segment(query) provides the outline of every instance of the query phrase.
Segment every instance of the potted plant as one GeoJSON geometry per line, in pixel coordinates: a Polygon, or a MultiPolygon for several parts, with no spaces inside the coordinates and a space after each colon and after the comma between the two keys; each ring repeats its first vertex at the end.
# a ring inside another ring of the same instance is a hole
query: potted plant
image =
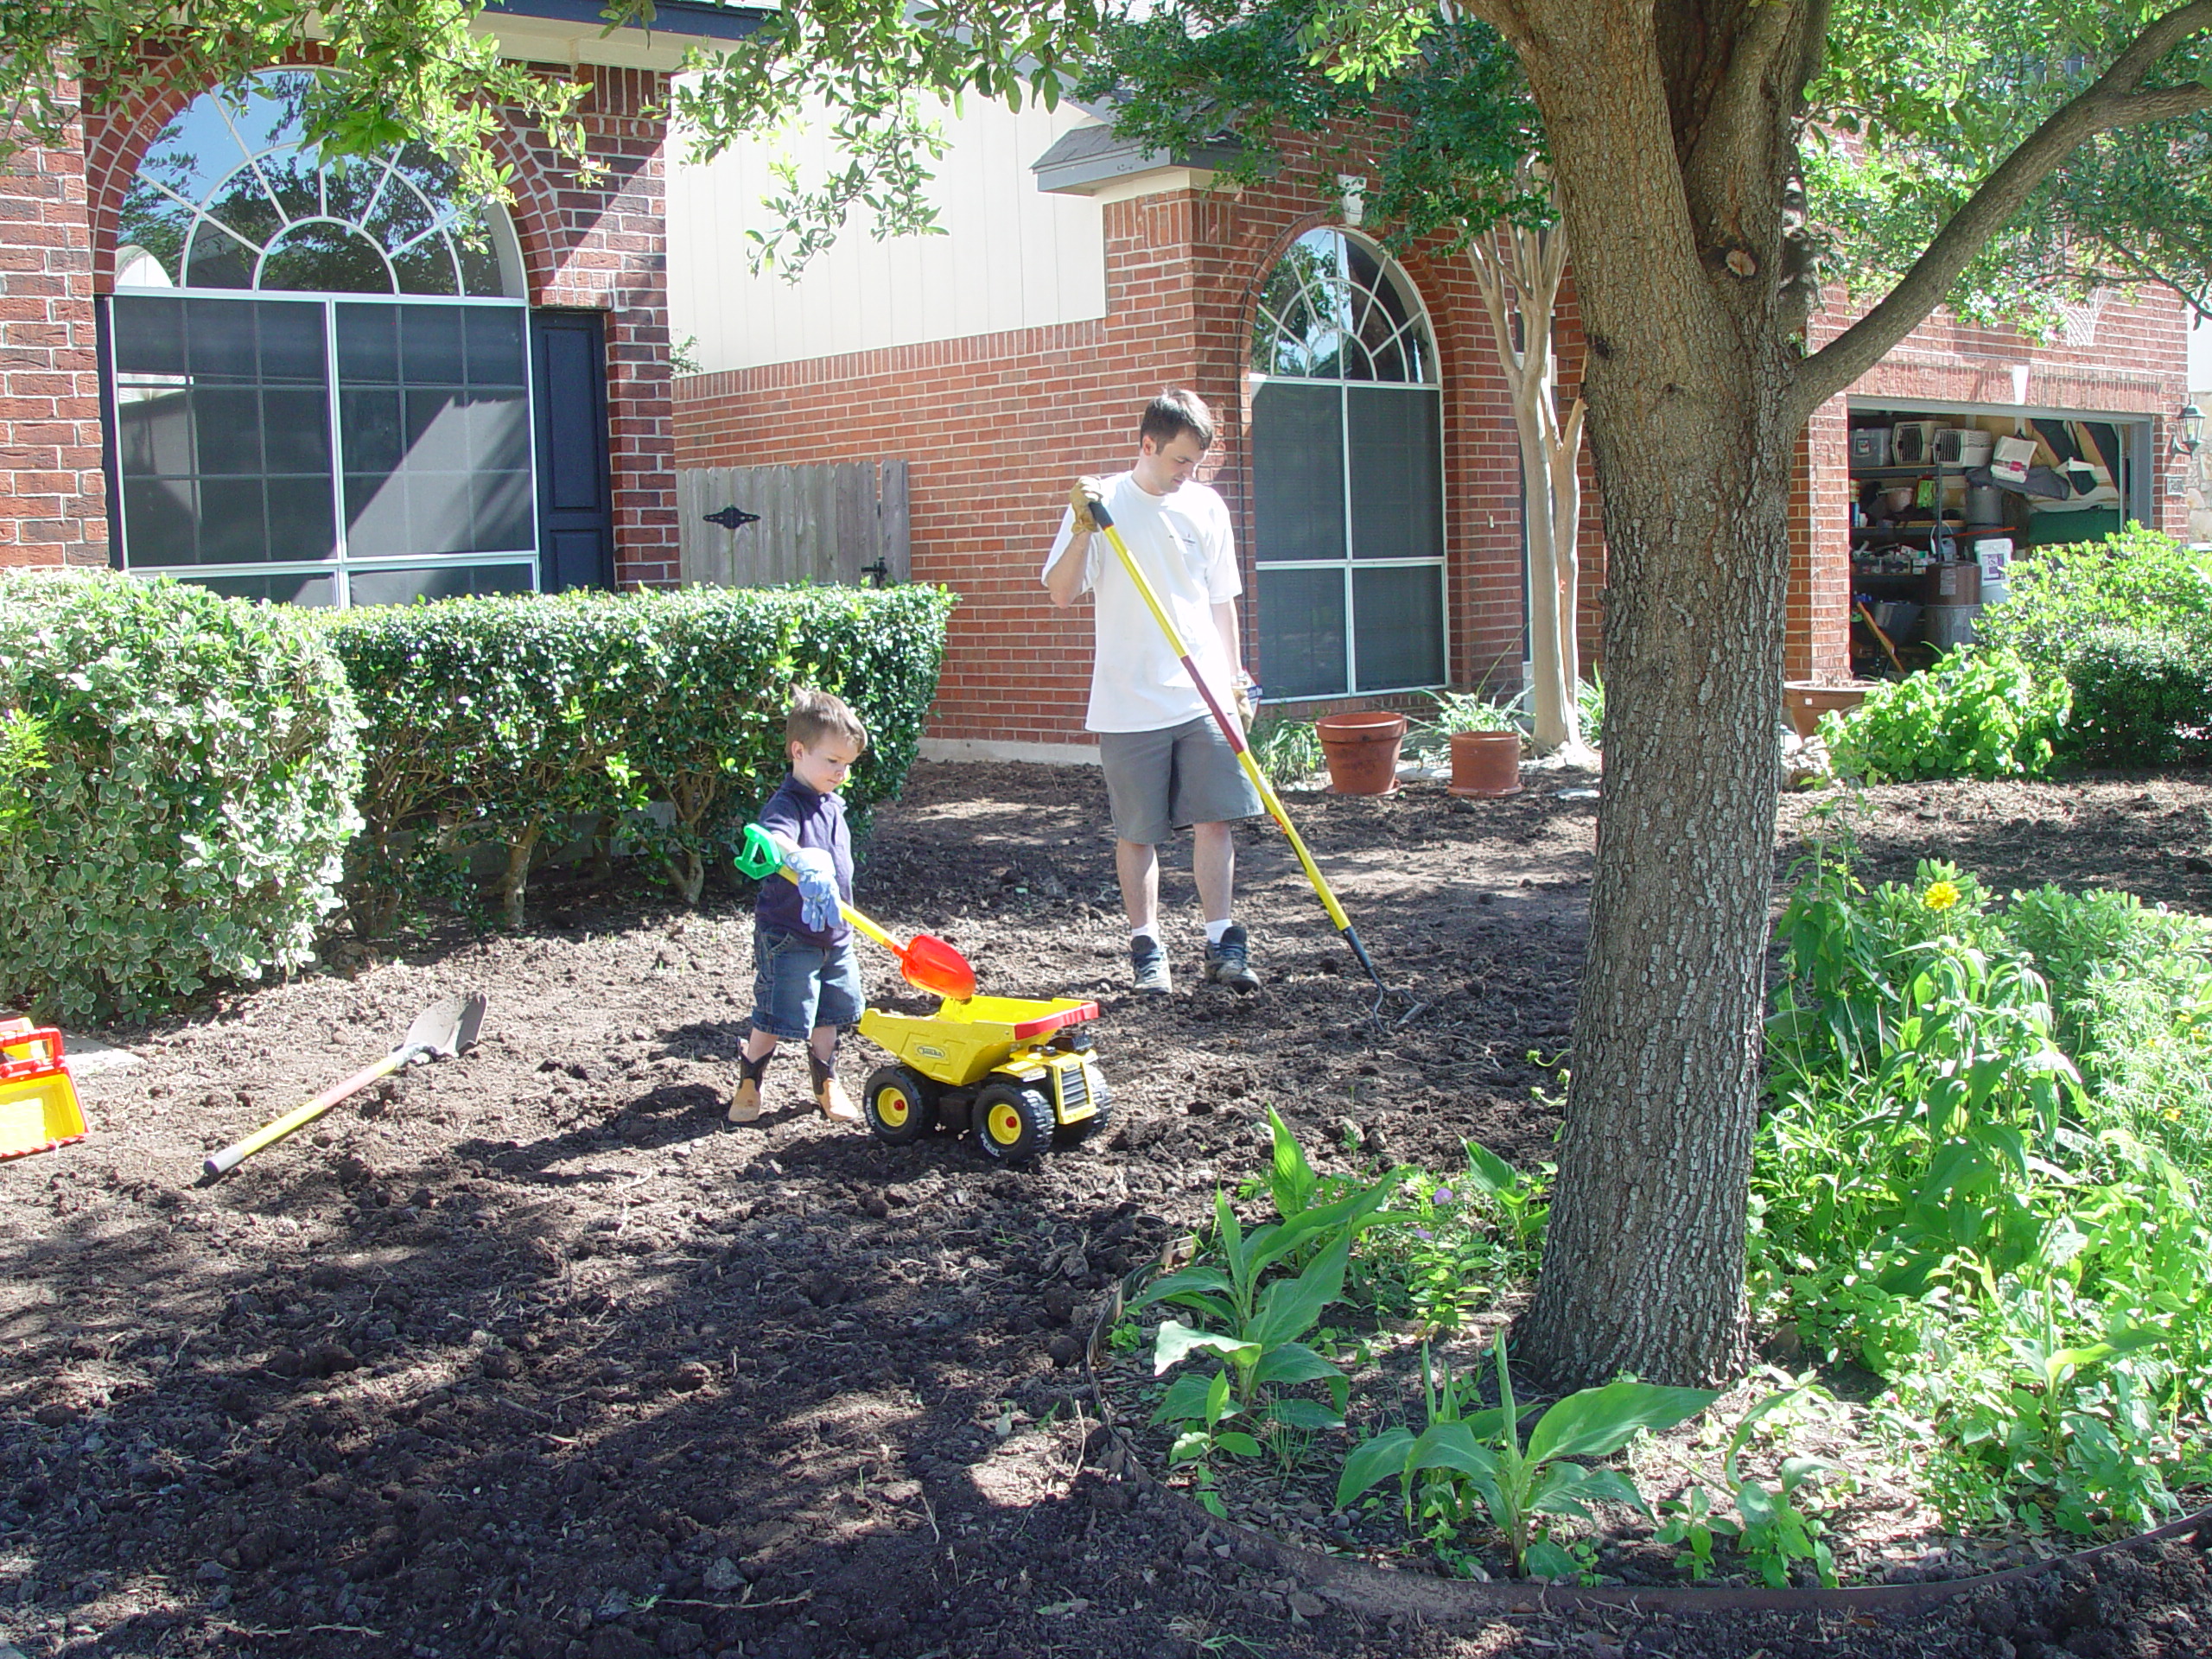
{"type": "Polygon", "coordinates": [[[1452,768],[1451,794],[1461,797],[1496,798],[1520,791],[1519,769],[1524,732],[1522,718],[1510,707],[1498,705],[1474,692],[1442,691],[1433,694],[1439,707],[1429,725],[1449,739],[1452,768]]]}
{"type": "Polygon", "coordinates": [[[1334,714],[1320,717],[1314,723],[1330,777],[1330,791],[1338,794],[1384,795],[1395,791],[1399,756],[1409,721],[1403,714],[1383,709],[1334,714]]]}

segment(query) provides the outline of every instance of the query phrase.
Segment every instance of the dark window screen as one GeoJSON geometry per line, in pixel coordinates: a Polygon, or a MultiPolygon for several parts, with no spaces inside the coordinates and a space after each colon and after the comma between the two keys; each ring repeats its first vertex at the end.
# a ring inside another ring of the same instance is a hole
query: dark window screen
{"type": "Polygon", "coordinates": [[[336,550],[331,501],[328,390],[321,306],[245,301],[124,296],[112,302],[118,454],[130,563],[144,568],[330,559],[336,550]]]}
{"type": "Polygon", "coordinates": [[[1336,388],[1274,381],[1263,385],[1255,396],[1253,428],[1256,539],[1254,558],[1260,564],[1344,557],[1341,392],[1336,388]]]}
{"type": "Polygon", "coordinates": [[[1340,566],[1320,569],[1261,569],[1258,574],[1260,656],[1259,678],[1270,699],[1340,694],[1346,690],[1344,570],[1340,566]]]}
{"type": "Polygon", "coordinates": [[[1352,575],[1358,687],[1363,691],[1441,683],[1446,678],[1443,649],[1441,569],[1436,565],[1378,569],[1355,569],[1352,575]]]}
{"type": "Polygon", "coordinates": [[[1352,388],[1346,392],[1351,440],[1351,552],[1355,558],[1427,558],[1441,556],[1443,547],[1440,487],[1440,394],[1432,391],[1352,388]]]}
{"type": "Polygon", "coordinates": [[[359,304],[337,308],[337,327],[349,553],[356,558],[530,550],[534,546],[524,316],[518,309],[359,304]]]}

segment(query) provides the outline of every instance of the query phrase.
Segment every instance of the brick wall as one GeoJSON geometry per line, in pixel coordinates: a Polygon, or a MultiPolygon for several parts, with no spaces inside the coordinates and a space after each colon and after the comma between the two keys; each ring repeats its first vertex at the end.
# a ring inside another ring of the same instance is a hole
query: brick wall
{"type": "MultiPolygon", "coordinates": [[[[912,575],[960,593],[931,736],[1008,745],[1080,743],[1092,649],[1089,607],[1055,611],[1038,581],[1072,477],[1128,466],[1141,402],[1162,385],[1187,385],[1208,399],[1223,427],[1205,476],[1231,508],[1245,562],[1247,650],[1253,651],[1249,343],[1258,287],[1296,235],[1335,220],[1319,184],[1323,168],[1291,163],[1274,181],[1237,195],[1182,190],[1109,204],[1104,213],[1108,314],[1096,321],[686,378],[676,393],[679,464],[698,467],[894,457],[911,461],[912,575]]],[[[1518,684],[1523,605],[1517,449],[1489,326],[1465,261],[1421,251],[1402,262],[1428,310],[1443,366],[1449,669],[1457,684],[1491,677],[1518,684]]],[[[1586,550],[1585,605],[1603,581],[1591,500],[1586,550]]],[[[1580,341],[1570,316],[1564,340],[1572,383],[1580,341]]]]}
{"type": "Polygon", "coordinates": [[[0,174],[0,565],[106,563],[106,522],[89,230],[81,126],[62,145],[25,147],[0,174]]]}
{"type": "MultiPolygon", "coordinates": [[[[588,184],[524,121],[511,120],[494,142],[514,173],[513,221],[522,249],[530,303],[605,312],[618,579],[626,585],[673,586],[678,579],[664,219],[666,76],[657,72],[584,66],[572,73],[589,83],[580,112],[588,149],[604,172],[588,184]]],[[[197,88],[175,86],[87,117],[79,216],[88,198],[92,279],[99,292],[111,291],[119,209],[140,161],[168,121],[197,95],[197,88]]],[[[537,66],[543,73],[569,74],[568,67],[537,66]]]]}

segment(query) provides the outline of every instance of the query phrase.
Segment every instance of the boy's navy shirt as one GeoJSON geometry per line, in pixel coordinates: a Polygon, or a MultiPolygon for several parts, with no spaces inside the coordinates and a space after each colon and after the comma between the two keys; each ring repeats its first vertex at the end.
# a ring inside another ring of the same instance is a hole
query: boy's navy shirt
{"type": "MultiPolygon", "coordinates": [[[[854,867],[844,805],[839,795],[819,793],[790,773],[761,810],[757,819],[766,828],[802,848],[820,849],[830,854],[838,894],[849,903],[853,889],[854,867]]],[[[764,929],[796,937],[824,950],[841,946],[850,936],[851,929],[840,914],[828,930],[812,930],[804,925],[801,896],[796,884],[776,874],[761,881],[756,900],[756,923],[764,929]]]]}

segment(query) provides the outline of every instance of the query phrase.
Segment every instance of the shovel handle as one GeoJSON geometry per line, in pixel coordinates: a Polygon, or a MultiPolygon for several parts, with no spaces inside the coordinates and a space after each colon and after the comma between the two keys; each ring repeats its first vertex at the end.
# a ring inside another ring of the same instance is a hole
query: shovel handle
{"type": "Polygon", "coordinates": [[[235,1168],[248,1157],[296,1131],[370,1084],[397,1069],[406,1057],[404,1050],[392,1052],[292,1111],[206,1159],[204,1167],[209,1176],[220,1176],[235,1168]]]}

